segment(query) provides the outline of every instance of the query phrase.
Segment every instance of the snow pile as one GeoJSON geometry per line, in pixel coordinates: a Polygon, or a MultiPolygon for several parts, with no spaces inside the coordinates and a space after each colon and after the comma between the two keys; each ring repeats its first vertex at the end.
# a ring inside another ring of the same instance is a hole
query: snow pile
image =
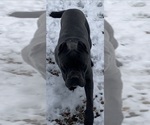
{"type": "Polygon", "coordinates": [[[76,8],[82,10],[85,14],[90,26],[92,43],[93,44],[91,52],[92,54],[92,59],[94,63],[93,71],[94,79],[94,113],[95,117],[94,121],[94,125],[102,125],[103,121],[103,112],[104,108],[103,103],[104,103],[103,96],[103,71],[102,73],[103,65],[103,61],[104,56],[103,53],[104,49],[103,44],[104,37],[102,32],[103,30],[103,5],[102,1],[98,0],[82,0],[84,1],[78,0],[74,1],[70,0],[64,1],[66,0],[59,0],[54,1],[48,0],[47,7],[47,32],[48,30],[47,37],[47,91],[47,121],[48,125],[60,125],[64,124],[73,125],[83,124],[83,115],[85,108],[86,101],[85,96],[84,88],[82,88],[78,87],[74,92],[70,91],[67,89],[63,80],[59,69],[55,63],[54,55],[54,50],[57,43],[58,38],[60,29],[60,19],[54,19],[50,17],[48,17],[48,14],[52,11],[56,11],[65,10],[71,8],[76,8]]]}

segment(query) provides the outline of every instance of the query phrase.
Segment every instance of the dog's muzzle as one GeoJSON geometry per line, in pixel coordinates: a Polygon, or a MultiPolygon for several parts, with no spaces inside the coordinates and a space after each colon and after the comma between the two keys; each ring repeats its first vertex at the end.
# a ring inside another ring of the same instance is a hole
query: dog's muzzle
{"type": "Polygon", "coordinates": [[[84,87],[85,85],[84,81],[80,78],[76,76],[77,77],[73,77],[66,80],[66,85],[69,90],[73,90],[77,88],[77,86],[84,87]]]}

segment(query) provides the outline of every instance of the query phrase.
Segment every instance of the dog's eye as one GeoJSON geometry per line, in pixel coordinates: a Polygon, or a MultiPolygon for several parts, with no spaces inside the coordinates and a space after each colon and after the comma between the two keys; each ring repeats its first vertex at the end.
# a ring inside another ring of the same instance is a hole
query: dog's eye
{"type": "Polygon", "coordinates": [[[67,71],[68,67],[65,65],[61,65],[61,69],[65,74],[67,71]]]}
{"type": "Polygon", "coordinates": [[[89,52],[87,50],[87,47],[84,45],[86,44],[84,44],[80,41],[78,45],[78,49],[81,51],[89,52]]]}
{"type": "Polygon", "coordinates": [[[59,46],[58,54],[62,53],[62,52],[67,50],[67,46],[66,43],[64,43],[59,46]]]}

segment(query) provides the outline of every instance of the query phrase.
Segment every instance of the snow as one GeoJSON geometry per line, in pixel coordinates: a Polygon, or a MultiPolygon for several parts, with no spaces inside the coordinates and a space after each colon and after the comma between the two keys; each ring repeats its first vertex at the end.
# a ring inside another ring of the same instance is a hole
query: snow
{"type": "Polygon", "coordinates": [[[150,122],[149,116],[150,112],[150,76],[149,78],[150,72],[150,42],[149,44],[150,35],[149,30],[150,32],[150,12],[150,2],[147,0],[140,0],[136,1],[132,0],[125,0],[127,1],[119,0],[112,1],[110,0],[106,0],[104,4],[105,8],[105,14],[106,18],[110,23],[113,27],[115,32],[115,36],[120,44],[116,52],[116,55],[119,60],[123,63],[123,65],[120,69],[122,73],[122,79],[124,84],[123,91],[123,111],[125,119],[124,120],[123,125],[132,125],[134,124],[139,125],[143,124],[144,125],[148,125],[150,122]]]}
{"type": "MultiPolygon", "coordinates": [[[[61,107],[64,108],[69,107],[72,114],[77,104],[83,104],[82,101],[84,97],[84,90],[80,88],[73,92],[69,92],[65,87],[61,76],[58,77],[48,73],[51,82],[50,83],[54,83],[57,78],[57,82],[55,86],[52,84],[53,90],[49,89],[49,81],[46,85],[40,74],[34,69],[28,65],[22,60],[20,50],[30,42],[36,29],[36,23],[37,19],[20,19],[7,16],[7,14],[16,11],[24,11],[45,10],[45,1],[41,0],[28,0],[24,1],[14,0],[2,0],[0,3],[0,42],[1,40],[0,49],[0,98],[0,125],[46,125],[46,114],[48,118],[55,110],[55,114],[62,112],[61,107]],[[65,101],[70,101],[71,106],[65,103],[65,101]],[[55,106],[52,104],[57,104],[51,111],[50,107],[55,106]],[[83,95],[82,98],[78,98],[79,95],[83,95]],[[50,111],[49,113],[45,114],[46,111],[50,111]],[[56,97],[51,98],[53,94],[56,97]],[[58,88],[62,86],[62,90],[58,88]],[[46,104],[46,98],[48,105],[46,104]]],[[[150,36],[150,7],[149,9],[150,2],[147,0],[113,0],[115,1],[105,0],[104,5],[106,18],[114,28],[115,36],[120,44],[116,52],[117,58],[124,64],[120,69],[122,73],[122,77],[124,85],[123,90],[123,111],[125,118],[122,125],[148,125],[150,122],[149,116],[150,112],[150,76],[149,78],[150,70],[150,57],[149,50],[150,46],[149,42],[150,36]]],[[[91,35],[93,42],[99,44],[95,41],[101,40],[101,34],[98,38],[95,34],[99,32],[95,30],[102,21],[101,18],[98,18],[97,13],[100,9],[94,5],[101,1],[97,0],[72,1],[67,0],[63,5],[63,1],[48,1],[53,5],[52,9],[47,7],[48,11],[65,9],[71,7],[76,7],[82,10],[88,16],[87,18],[90,24],[91,31],[91,35]],[[91,23],[94,19],[94,24],[91,23]]],[[[92,58],[95,64],[94,69],[94,74],[95,83],[102,82],[102,77],[100,78],[101,73],[99,72],[102,67],[97,60],[101,61],[94,53],[101,49],[94,47],[92,49],[92,58]]],[[[52,41],[51,45],[55,45],[58,37],[60,20],[49,18],[50,27],[55,27],[55,30],[48,36],[52,41]]],[[[48,69],[54,68],[53,73],[57,73],[59,67],[55,66],[49,66],[48,69]]],[[[102,121],[103,117],[99,117],[95,121],[95,125],[102,121]]],[[[94,101],[97,108],[103,108],[103,105],[97,105],[97,100],[94,101]]],[[[57,116],[53,115],[53,117],[61,118],[60,114],[57,116]]],[[[101,91],[104,86],[100,86],[101,91]]],[[[55,48],[51,48],[52,52],[55,48]]],[[[94,92],[98,92],[96,88],[94,92]]],[[[101,7],[101,4],[97,5],[101,7]]]]}
{"type": "Polygon", "coordinates": [[[0,5],[1,10],[0,13],[0,51],[0,125],[39,125],[37,124],[44,125],[45,123],[45,104],[46,106],[45,99],[45,81],[41,78],[40,74],[31,67],[24,62],[21,56],[21,49],[29,43],[36,29],[36,23],[37,19],[23,19],[8,17],[7,14],[16,11],[26,11],[41,10],[45,8],[44,1],[40,0],[34,0],[30,1],[30,0],[23,1],[13,0],[14,1],[8,0],[1,0],[0,5]],[[30,5],[35,5],[34,8],[30,5]]]}
{"type": "MultiPolygon", "coordinates": [[[[70,0],[65,1],[52,1],[48,0],[47,3],[47,15],[52,11],[58,11],[65,10],[71,8],[76,8],[82,10],[85,14],[90,26],[91,32],[91,37],[93,45],[91,52],[92,56],[92,59],[94,63],[93,71],[94,81],[94,114],[96,118],[94,120],[94,125],[102,125],[103,123],[103,112],[104,108],[103,104],[102,104],[104,100],[103,97],[103,74],[102,72],[104,59],[103,51],[104,51],[103,47],[103,43],[104,37],[102,33],[103,29],[103,19],[101,15],[103,14],[103,5],[102,1],[96,0],[95,1],[91,0],[86,1],[86,0],[83,1],[79,0],[74,1],[70,0]],[[92,12],[94,11],[95,13],[92,12]],[[99,30],[96,29],[98,28],[99,30]],[[102,112],[99,111],[101,110],[102,112]],[[98,115],[95,114],[97,113],[98,115]]],[[[60,71],[56,64],[50,63],[47,61],[47,124],[50,125],[56,125],[54,124],[61,125],[61,124],[78,125],[83,124],[83,118],[85,107],[85,99],[86,101],[84,89],[79,87],[73,92],[67,89],[60,73],[60,71]],[[66,122],[64,122],[65,120],[66,118],[66,122]],[[68,114],[70,115],[65,115],[68,114]]],[[[50,17],[47,17],[47,60],[52,60],[51,61],[51,62],[55,62],[54,55],[53,55],[55,47],[57,43],[60,29],[60,19],[54,19],[50,17]]]]}

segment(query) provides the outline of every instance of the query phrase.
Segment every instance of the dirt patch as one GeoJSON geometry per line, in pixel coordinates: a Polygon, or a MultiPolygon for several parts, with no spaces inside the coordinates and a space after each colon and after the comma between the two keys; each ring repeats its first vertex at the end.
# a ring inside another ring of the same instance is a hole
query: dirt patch
{"type": "Polygon", "coordinates": [[[0,58],[1,61],[4,61],[8,64],[22,64],[22,62],[16,61],[12,58],[8,58],[6,59],[0,58]]]}
{"type": "Polygon", "coordinates": [[[146,6],[146,3],[142,2],[138,2],[134,4],[133,3],[132,7],[142,7],[146,6]]]}
{"type": "Polygon", "coordinates": [[[148,105],[146,104],[150,104],[150,101],[145,101],[141,103],[148,105]]]}
{"type": "Polygon", "coordinates": [[[130,118],[140,116],[140,115],[133,112],[130,112],[128,117],[127,115],[125,118],[130,118]]]}
{"type": "Polygon", "coordinates": [[[150,34],[150,31],[145,31],[146,34],[150,34]]]}
{"type": "Polygon", "coordinates": [[[123,111],[127,111],[131,108],[129,107],[123,107],[122,111],[123,109],[123,111]]]}
{"type": "Polygon", "coordinates": [[[22,120],[16,120],[13,122],[21,122],[21,121],[25,122],[29,124],[36,125],[46,125],[46,123],[40,123],[42,122],[34,119],[24,119],[22,120]]]}
{"type": "Polygon", "coordinates": [[[139,13],[137,14],[133,14],[134,17],[143,19],[150,18],[150,14],[148,13],[139,13]]]}
{"type": "Polygon", "coordinates": [[[17,75],[19,75],[30,76],[30,77],[34,75],[32,74],[36,72],[32,72],[25,70],[16,71],[14,70],[5,70],[5,72],[11,73],[17,75]]]}
{"type": "Polygon", "coordinates": [[[139,111],[141,112],[146,112],[150,111],[146,109],[142,109],[142,110],[139,111]]]}

